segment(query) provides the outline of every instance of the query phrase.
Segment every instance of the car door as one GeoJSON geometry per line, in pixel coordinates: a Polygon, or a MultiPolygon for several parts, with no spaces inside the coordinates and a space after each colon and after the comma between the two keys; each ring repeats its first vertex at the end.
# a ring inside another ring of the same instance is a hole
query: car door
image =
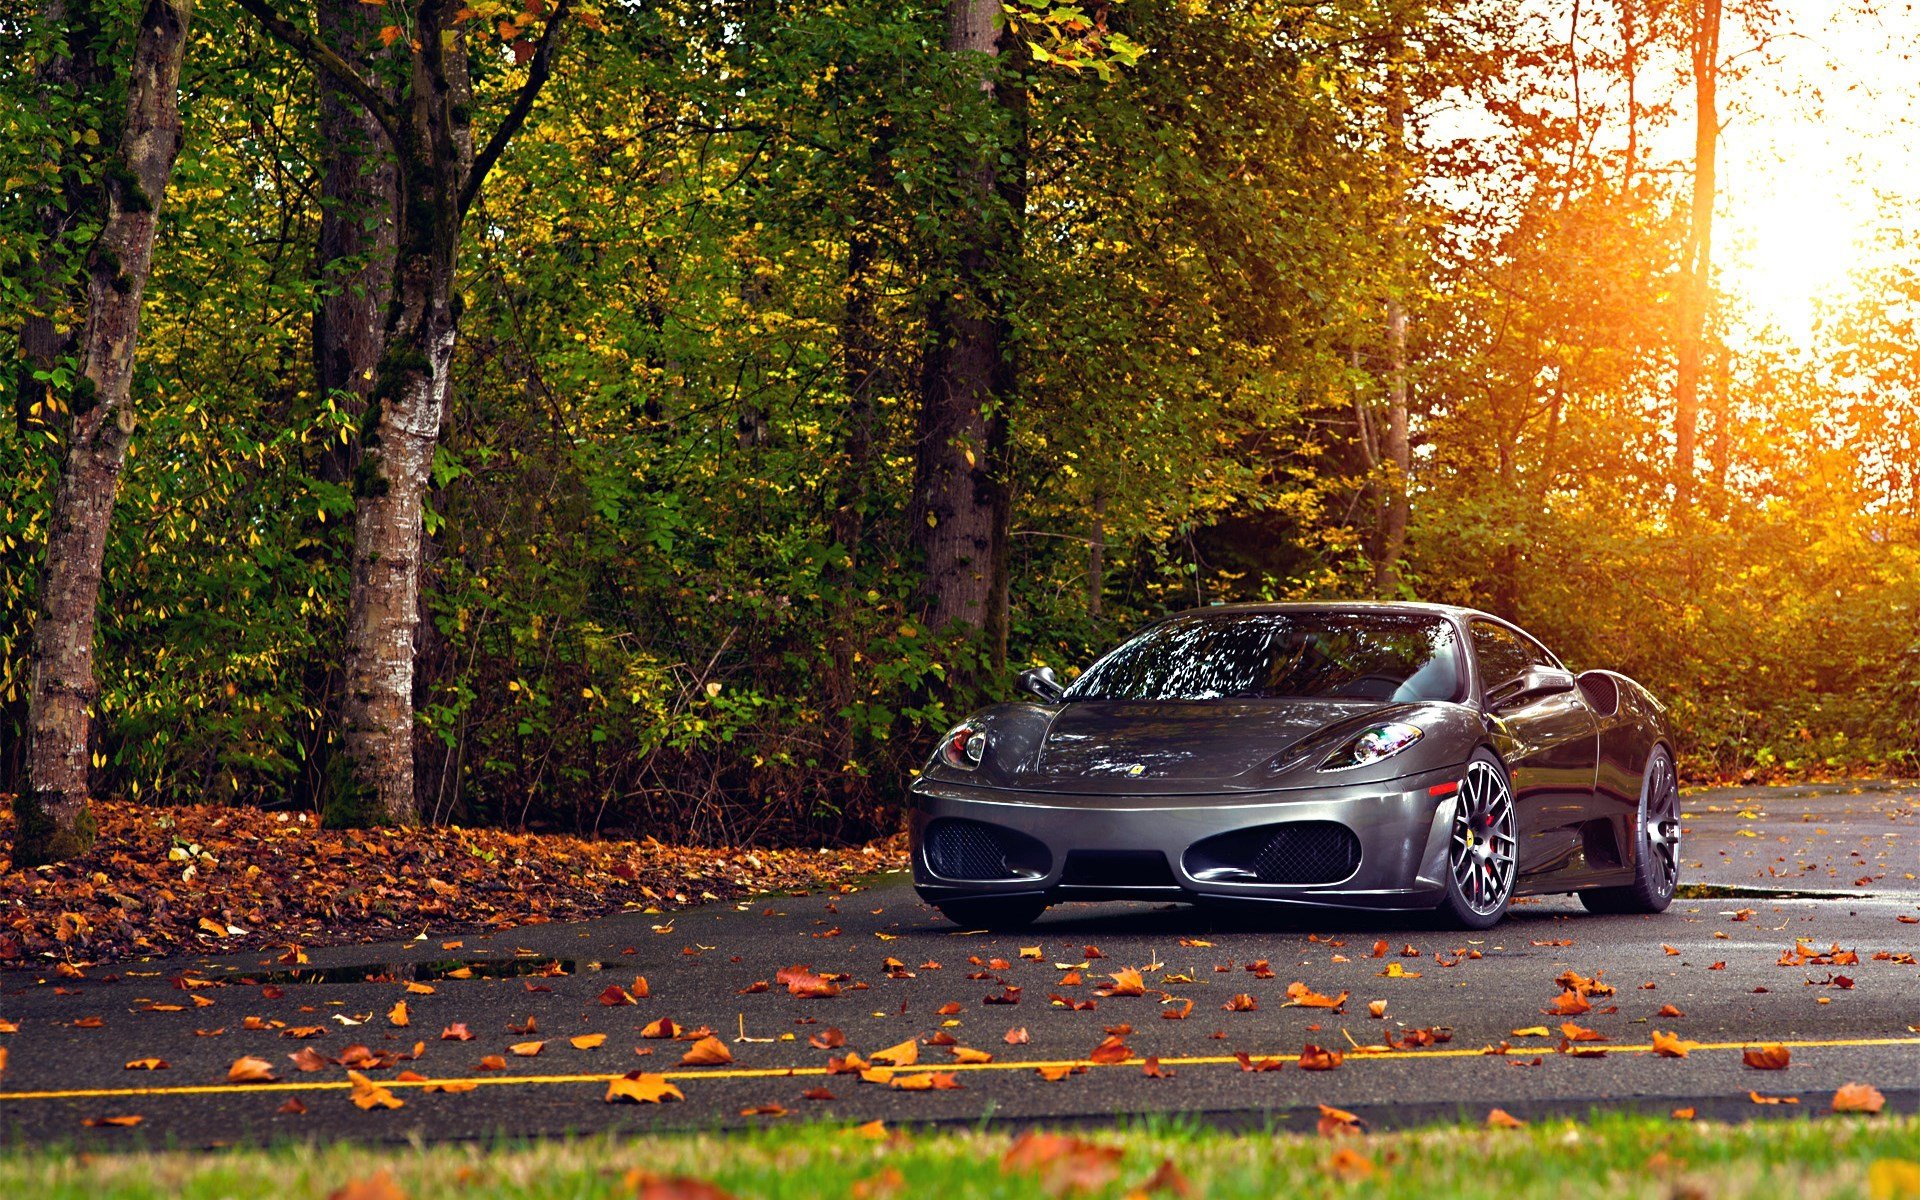
{"type": "Polygon", "coordinates": [[[1562,668],[1543,647],[1510,626],[1479,618],[1469,625],[1483,703],[1500,741],[1511,778],[1520,845],[1518,871],[1522,884],[1530,879],[1586,869],[1580,830],[1593,809],[1598,750],[1598,725],[1577,688],[1543,694],[1511,694],[1533,667],[1562,668]]]}

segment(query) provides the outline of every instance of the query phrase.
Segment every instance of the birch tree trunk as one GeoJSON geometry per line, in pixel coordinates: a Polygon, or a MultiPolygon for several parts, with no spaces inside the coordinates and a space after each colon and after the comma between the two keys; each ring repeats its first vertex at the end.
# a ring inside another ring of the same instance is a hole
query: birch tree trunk
{"type": "Polygon", "coordinates": [[[16,801],[15,865],[31,865],[70,857],[89,848],[95,832],[89,810],[90,733],[97,688],[94,670],[94,641],[105,544],[123,465],[137,423],[131,393],[142,300],[150,271],[158,214],[182,140],[178,87],[192,0],[147,0],[136,31],[121,138],[105,173],[106,216],[87,263],[87,311],[80,340],[81,368],[73,389],[67,457],[54,498],[32,645],[33,670],[28,719],[28,791],[16,801]]]}

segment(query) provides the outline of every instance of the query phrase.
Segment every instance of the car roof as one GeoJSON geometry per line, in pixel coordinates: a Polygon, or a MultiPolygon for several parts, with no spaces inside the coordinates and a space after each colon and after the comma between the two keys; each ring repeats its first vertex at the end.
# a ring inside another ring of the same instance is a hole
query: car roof
{"type": "Polygon", "coordinates": [[[1398,613],[1439,616],[1461,619],[1475,617],[1498,618],[1477,609],[1433,603],[1406,601],[1354,601],[1248,602],[1210,605],[1185,609],[1169,616],[1183,616],[1221,613],[1301,612],[1305,611],[1398,613]]]}

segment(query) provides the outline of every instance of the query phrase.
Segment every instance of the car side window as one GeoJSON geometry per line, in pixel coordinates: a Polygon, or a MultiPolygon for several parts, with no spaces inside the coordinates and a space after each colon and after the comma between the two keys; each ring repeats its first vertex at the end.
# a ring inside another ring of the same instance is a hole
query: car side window
{"type": "Polygon", "coordinates": [[[1551,662],[1541,650],[1506,627],[1484,621],[1475,621],[1470,626],[1472,644],[1479,667],[1483,692],[1490,692],[1503,685],[1518,679],[1532,666],[1551,666],[1551,662]]]}

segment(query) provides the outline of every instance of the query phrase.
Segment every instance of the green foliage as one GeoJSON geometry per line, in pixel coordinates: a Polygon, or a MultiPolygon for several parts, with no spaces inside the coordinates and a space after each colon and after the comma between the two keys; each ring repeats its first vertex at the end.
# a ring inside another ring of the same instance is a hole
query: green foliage
{"type": "MultiPolygon", "coordinates": [[[[1213,600],[1365,595],[1381,481],[1359,433],[1384,403],[1386,297],[1411,308],[1416,447],[1409,570],[1414,592],[1514,614],[1576,663],[1627,670],[1672,702],[1692,766],[1800,766],[1905,756],[1920,709],[1911,429],[1835,412],[1836,376],[1857,400],[1911,386],[1911,330],[1863,309],[1807,369],[1784,352],[1743,356],[1705,443],[1726,460],[1696,513],[1671,513],[1665,403],[1679,206],[1664,179],[1601,159],[1564,167],[1583,130],[1552,108],[1558,59],[1509,6],[1016,3],[994,83],[1023,93],[1018,109],[982,97],[978,69],[943,53],[944,10],[932,4],[666,0],[578,29],[467,225],[453,406],[428,496],[416,755],[423,813],[432,820],[628,829],[725,841],[862,834],[893,825],[899,793],[936,729],[1006,685],[977,686],[986,647],[926,629],[908,516],[925,311],[978,195],[963,173],[987,145],[1025,172],[1018,247],[1000,247],[984,276],[1005,302],[1013,357],[1011,659],[1072,669],[1154,614],[1213,600]],[[1478,103],[1498,126],[1481,138],[1391,133],[1389,80],[1421,114],[1478,103]]],[[[379,483],[320,479],[321,449],[370,438],[374,423],[311,385],[315,143],[313,80],[227,11],[202,11],[183,89],[188,144],[166,201],[135,386],[141,424],[112,529],[101,612],[96,785],[104,793],[286,804],[326,794],[339,757],[313,700],[339,671],[353,498],[379,483]]],[[[17,777],[37,557],[67,414],[82,404],[73,361],[28,370],[9,354],[0,381],[31,404],[0,444],[0,769],[17,777]]],[[[0,185],[54,204],[97,188],[97,117],[32,98],[42,32],[7,29],[0,62],[0,185]]],[[[83,213],[46,245],[32,204],[0,207],[0,327],[38,310],[36,263],[70,286],[93,228],[83,213]]],[[[519,77],[510,55],[476,57],[476,114],[496,114],[519,77]]]]}

